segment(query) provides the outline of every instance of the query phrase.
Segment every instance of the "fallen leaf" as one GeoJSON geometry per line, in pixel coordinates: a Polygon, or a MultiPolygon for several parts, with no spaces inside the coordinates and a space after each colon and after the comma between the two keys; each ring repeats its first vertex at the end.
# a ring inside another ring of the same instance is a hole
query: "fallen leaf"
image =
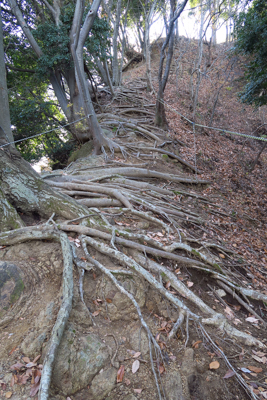
{"type": "Polygon", "coordinates": [[[37,394],[38,390],[39,392],[40,382],[39,382],[35,383],[35,384],[31,386],[30,395],[32,397],[33,397],[37,394]]]}
{"type": "Polygon", "coordinates": [[[187,281],[187,285],[189,288],[193,286],[195,284],[193,282],[189,281],[187,281]]]}
{"type": "Polygon", "coordinates": [[[21,363],[19,363],[19,362],[15,364],[10,367],[11,370],[18,370],[22,368],[23,367],[25,367],[25,365],[21,363]]]}
{"type": "Polygon", "coordinates": [[[127,386],[129,386],[131,383],[131,381],[127,378],[125,378],[124,381],[127,386]]]}
{"type": "Polygon", "coordinates": [[[133,356],[133,358],[136,358],[140,356],[141,354],[141,352],[136,352],[133,356]]]}
{"type": "Polygon", "coordinates": [[[242,324],[242,321],[236,318],[234,318],[233,323],[236,325],[240,324],[241,322],[242,324]]]}
{"type": "Polygon", "coordinates": [[[158,369],[160,374],[162,374],[165,370],[165,368],[163,364],[159,364],[158,369]]]}
{"type": "Polygon", "coordinates": [[[241,371],[245,373],[251,373],[251,370],[247,368],[243,367],[239,369],[241,370],[241,371]]]}
{"type": "Polygon", "coordinates": [[[92,316],[96,317],[94,316],[97,316],[100,312],[100,310],[98,310],[94,312],[93,311],[92,316]]]}
{"type": "Polygon", "coordinates": [[[125,373],[125,369],[124,365],[121,365],[117,373],[117,383],[119,383],[123,381],[124,373],[125,373]]]}
{"type": "Polygon", "coordinates": [[[264,364],[267,362],[267,358],[265,357],[263,357],[261,358],[255,355],[252,355],[252,359],[253,358],[257,361],[264,364]]]}
{"type": "Polygon", "coordinates": [[[11,398],[12,394],[14,394],[10,391],[8,392],[6,392],[5,396],[7,399],[11,398]]]}
{"type": "Polygon", "coordinates": [[[106,298],[106,302],[108,303],[112,303],[112,300],[110,298],[106,298]]]}
{"type": "Polygon", "coordinates": [[[135,393],[141,394],[139,393],[141,393],[143,389],[133,389],[135,393]]]}
{"type": "Polygon", "coordinates": [[[225,310],[224,311],[226,315],[227,318],[231,320],[234,319],[234,314],[230,307],[226,306],[225,310]]]}
{"type": "Polygon", "coordinates": [[[31,362],[25,365],[26,368],[31,368],[36,366],[38,365],[34,362],[31,362]]]}
{"type": "Polygon", "coordinates": [[[262,353],[264,352],[258,351],[252,350],[252,351],[256,356],[260,357],[264,357],[267,353],[262,353]]]}
{"type": "Polygon", "coordinates": [[[172,282],[168,281],[165,286],[167,290],[168,288],[169,290],[170,285],[171,287],[171,283],[172,282]]]}
{"type": "Polygon", "coordinates": [[[26,363],[30,363],[31,362],[29,358],[27,357],[22,357],[22,360],[26,363]]]}
{"type": "Polygon", "coordinates": [[[10,352],[9,351],[9,356],[13,354],[13,352],[17,349],[16,345],[15,348],[14,346],[10,352]]]}
{"type": "Polygon", "coordinates": [[[248,366],[248,368],[252,371],[256,373],[258,373],[262,372],[262,368],[260,368],[252,366],[248,366]]]}
{"type": "Polygon", "coordinates": [[[201,342],[203,341],[199,340],[197,341],[194,343],[193,343],[192,347],[197,349],[199,346],[199,344],[203,343],[201,342]]]}
{"type": "Polygon", "coordinates": [[[212,369],[217,369],[221,366],[220,365],[218,361],[214,361],[210,363],[209,368],[212,369]]]}
{"type": "Polygon", "coordinates": [[[223,379],[228,379],[235,375],[235,372],[231,370],[228,370],[224,376],[223,379]]]}
{"type": "Polygon", "coordinates": [[[37,355],[33,361],[33,363],[35,363],[40,359],[41,355],[39,355],[41,354],[37,355]]]}
{"type": "Polygon", "coordinates": [[[258,323],[259,320],[254,317],[249,317],[245,319],[247,321],[253,323],[258,323]]]}
{"type": "Polygon", "coordinates": [[[26,373],[22,375],[21,375],[19,379],[19,382],[17,382],[21,385],[25,385],[27,382],[29,378],[30,377],[26,375],[26,373]]]}
{"type": "Polygon", "coordinates": [[[225,255],[221,253],[219,253],[219,256],[224,259],[225,257],[225,255]]]}
{"type": "Polygon", "coordinates": [[[132,368],[132,372],[133,374],[137,372],[140,366],[140,364],[139,360],[135,360],[133,363],[132,368]]]}

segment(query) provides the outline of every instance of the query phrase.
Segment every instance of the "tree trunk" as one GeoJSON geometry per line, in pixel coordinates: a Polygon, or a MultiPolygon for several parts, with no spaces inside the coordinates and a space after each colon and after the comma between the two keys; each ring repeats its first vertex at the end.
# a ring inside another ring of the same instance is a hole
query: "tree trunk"
{"type": "Polygon", "coordinates": [[[69,197],[56,192],[44,181],[40,177],[20,155],[9,154],[9,150],[0,150],[0,221],[1,231],[13,229],[20,227],[24,225],[18,213],[21,212],[24,214],[36,214],[42,217],[48,218],[54,213],[58,216],[69,219],[75,218],[83,215],[88,214],[88,210],[69,197]]]}
{"type": "Polygon", "coordinates": [[[126,33],[127,21],[127,17],[129,6],[130,0],[128,0],[127,5],[124,16],[124,21],[122,33],[122,44],[121,55],[121,59],[119,73],[119,82],[122,83],[122,72],[123,68],[124,56],[126,44],[126,33]]]}
{"type": "Polygon", "coordinates": [[[6,142],[14,142],[11,126],[9,109],[8,100],[8,95],[6,79],[6,73],[4,57],[3,34],[2,27],[1,8],[0,4],[0,129],[0,141],[0,145],[6,142]],[[5,112],[2,111],[5,110],[5,112]]]}
{"type": "Polygon", "coordinates": [[[158,91],[156,105],[155,121],[155,125],[163,128],[167,128],[167,121],[166,117],[163,97],[169,74],[173,54],[174,40],[174,26],[175,22],[179,17],[187,4],[188,0],[184,0],[184,1],[175,11],[175,0],[170,0],[170,18],[168,26],[167,35],[165,40],[162,46],[160,54],[160,61],[158,77],[159,88],[158,91]],[[163,75],[165,52],[168,45],[168,50],[165,70],[163,75]]]}
{"type": "Polygon", "coordinates": [[[193,112],[192,117],[193,121],[195,120],[195,116],[198,102],[198,97],[199,89],[201,81],[201,65],[203,53],[203,36],[204,20],[204,16],[205,12],[203,6],[202,0],[201,0],[200,4],[201,10],[201,21],[199,35],[198,54],[198,58],[196,67],[197,79],[195,89],[193,96],[193,112]]]}
{"type": "Polygon", "coordinates": [[[118,53],[118,46],[117,42],[118,40],[119,26],[121,14],[121,0],[117,0],[116,17],[114,30],[113,39],[113,53],[112,68],[113,82],[114,86],[118,86],[120,85],[119,78],[119,72],[118,53]]]}

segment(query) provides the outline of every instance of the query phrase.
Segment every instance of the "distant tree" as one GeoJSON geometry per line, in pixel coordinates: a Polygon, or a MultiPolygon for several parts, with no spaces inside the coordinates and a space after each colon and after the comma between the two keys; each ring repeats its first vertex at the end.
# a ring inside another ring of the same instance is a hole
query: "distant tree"
{"type": "Polygon", "coordinates": [[[170,12],[169,19],[165,18],[165,22],[167,33],[166,38],[163,43],[161,48],[160,55],[160,61],[158,75],[158,87],[159,85],[157,96],[156,106],[155,121],[155,125],[161,127],[166,128],[168,124],[166,118],[164,102],[164,93],[168,79],[172,60],[173,56],[175,36],[175,21],[179,18],[189,0],[185,0],[181,3],[176,4],[176,0],[170,0],[170,12]],[[164,63],[166,57],[166,63],[164,63]]]}
{"type": "Polygon", "coordinates": [[[235,47],[238,52],[247,56],[247,60],[245,64],[246,71],[245,76],[247,83],[241,94],[242,101],[250,104],[254,104],[256,107],[267,104],[267,48],[266,44],[267,32],[267,9],[265,0],[254,0],[250,5],[249,9],[241,13],[237,18],[235,31],[236,43],[235,47]]]}

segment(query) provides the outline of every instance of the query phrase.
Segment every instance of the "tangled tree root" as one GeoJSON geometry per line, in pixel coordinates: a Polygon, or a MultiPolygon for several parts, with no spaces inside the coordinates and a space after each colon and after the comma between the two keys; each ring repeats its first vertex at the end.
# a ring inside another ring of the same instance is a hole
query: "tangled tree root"
{"type": "MultiPolygon", "coordinates": [[[[118,271],[112,271],[90,256],[87,246],[114,259],[127,269],[126,273],[133,273],[141,276],[155,289],[169,301],[179,310],[179,316],[169,335],[169,339],[175,337],[178,328],[186,321],[188,333],[188,319],[194,320],[200,328],[203,334],[212,344],[216,346],[205,329],[204,325],[216,327],[231,338],[243,344],[265,348],[265,344],[254,337],[235,328],[223,314],[216,312],[189,288],[179,280],[174,272],[157,262],[146,256],[152,254],[157,257],[172,259],[190,268],[195,268],[199,269],[217,281],[244,306],[244,302],[235,292],[267,302],[267,296],[254,290],[241,287],[234,280],[234,276],[222,266],[217,264],[214,255],[204,253],[200,250],[196,250],[188,244],[180,241],[165,245],[146,235],[137,234],[121,229],[115,229],[108,221],[109,214],[103,213],[97,209],[91,209],[92,214],[81,217],[67,223],[55,222],[50,218],[49,223],[41,226],[24,228],[0,234],[0,245],[10,245],[20,242],[35,239],[52,239],[61,241],[64,262],[63,283],[63,298],[61,307],[50,339],[49,350],[45,359],[39,395],[39,399],[44,400],[48,399],[48,393],[51,377],[53,361],[67,320],[70,313],[73,292],[72,263],[74,262],[78,268],[80,277],[79,282],[80,295],[83,302],[83,289],[82,282],[84,271],[90,270],[93,266],[109,277],[116,287],[130,299],[136,308],[142,326],[146,331],[148,336],[150,349],[151,364],[160,400],[162,396],[158,377],[159,373],[155,370],[152,353],[153,346],[157,357],[161,357],[160,348],[143,317],[141,310],[133,295],[125,290],[116,277],[118,271]],[[81,234],[80,238],[88,263],[82,262],[72,249],[64,231],[68,232],[72,231],[81,234]],[[129,248],[130,256],[124,253],[115,246],[124,246],[129,248]],[[185,251],[195,258],[185,257],[176,253],[178,251],[185,251]],[[95,228],[82,225],[85,221],[95,228]],[[192,304],[198,311],[191,311],[192,304]],[[94,236],[106,242],[93,239],[94,236]],[[167,288],[163,285],[168,282],[167,288]],[[154,276],[160,276],[159,280],[154,276]],[[172,292],[168,290],[171,286],[172,292]]],[[[157,217],[128,208],[119,210],[122,215],[130,213],[142,218],[147,218],[151,222],[166,228],[166,224],[157,217]]],[[[236,377],[241,384],[250,394],[252,398],[256,398],[254,394],[251,394],[245,381],[237,372],[236,377]]],[[[225,355],[220,349],[220,353],[229,367],[230,363],[225,355]]],[[[249,312],[254,311],[246,303],[246,307],[249,312]]],[[[172,230],[167,224],[168,231],[172,230]]],[[[259,317],[260,322],[266,323],[259,317]]]]}
{"type": "MultiPolygon", "coordinates": [[[[219,243],[202,241],[190,235],[187,231],[188,226],[196,226],[200,230],[206,231],[207,225],[205,213],[201,214],[179,200],[181,196],[193,198],[197,203],[210,207],[208,211],[215,215],[228,216],[221,209],[217,209],[214,203],[203,196],[185,189],[184,185],[196,186],[205,185],[209,182],[183,174],[178,175],[170,174],[135,166],[131,167],[119,163],[120,167],[90,167],[77,171],[71,166],[63,174],[46,176],[47,182],[56,190],[69,196],[63,196],[59,193],[58,198],[76,197],[77,202],[71,199],[73,207],[77,205],[78,212],[57,213],[63,218],[77,218],[69,220],[54,220],[54,213],[47,223],[36,227],[22,228],[0,234],[0,245],[6,246],[25,241],[49,239],[60,241],[64,261],[63,282],[63,300],[51,336],[44,364],[39,393],[39,400],[48,400],[54,358],[72,307],[73,288],[72,265],[76,265],[79,275],[79,289],[81,301],[85,304],[83,293],[83,277],[86,272],[96,268],[108,277],[120,292],[129,298],[136,309],[142,328],[146,331],[149,344],[151,367],[155,380],[159,399],[166,398],[160,381],[160,372],[155,368],[154,357],[164,363],[159,344],[153,335],[134,296],[125,289],[120,281],[122,275],[141,276],[149,286],[161,294],[178,312],[178,317],[168,336],[168,340],[175,340],[177,331],[184,323],[186,327],[185,347],[190,337],[189,320],[193,321],[205,339],[224,360],[229,369],[235,372],[235,377],[253,400],[258,398],[252,393],[247,383],[231,364],[227,356],[215,343],[210,334],[206,331],[206,326],[216,327],[221,333],[242,344],[266,348],[265,344],[253,336],[236,328],[235,320],[229,321],[224,314],[216,311],[188,286],[178,279],[174,262],[181,268],[196,269],[220,286],[261,322],[260,326],[267,323],[255,312],[248,298],[267,303],[267,295],[251,288],[241,280],[228,264],[218,257],[218,251],[230,258],[235,255],[219,243]],[[78,233],[87,262],[82,260],[71,245],[65,232],[78,233]],[[124,221],[134,218],[140,222],[146,222],[155,231],[136,232],[134,227],[124,221]],[[117,269],[110,269],[101,263],[97,258],[101,253],[116,261],[117,269]],[[90,256],[93,249],[94,257],[90,256]]],[[[128,146],[126,150],[168,154],[195,172],[195,167],[181,159],[172,152],[162,150],[165,138],[160,130],[155,133],[132,120],[113,114],[99,115],[102,125],[117,127],[122,130],[134,130],[150,140],[157,141],[158,147],[128,146]]],[[[131,91],[124,91],[120,95],[125,97],[132,95],[131,91]]],[[[123,145],[117,143],[112,149],[123,149],[123,145]]],[[[209,228],[219,230],[218,226],[209,223],[209,228]]],[[[147,117],[151,116],[151,111],[141,113],[147,117]]],[[[133,110],[125,110],[119,114],[129,113],[133,110]]],[[[91,320],[95,323],[92,314],[88,310],[91,320]]],[[[111,360],[114,365],[115,354],[111,360]]],[[[139,153],[134,155],[139,158],[139,153]]]]}

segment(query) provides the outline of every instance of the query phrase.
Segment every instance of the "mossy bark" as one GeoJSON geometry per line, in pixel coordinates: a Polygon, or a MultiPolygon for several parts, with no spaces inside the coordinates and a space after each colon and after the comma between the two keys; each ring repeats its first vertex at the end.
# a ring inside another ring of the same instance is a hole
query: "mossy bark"
{"type": "Polygon", "coordinates": [[[36,213],[42,217],[49,217],[54,213],[58,216],[69,219],[79,217],[88,214],[88,209],[79,204],[68,196],[58,193],[45,182],[40,177],[32,168],[28,163],[19,156],[13,156],[6,152],[0,149],[0,231],[19,228],[24,225],[17,212],[22,212],[26,214],[36,213]]]}

